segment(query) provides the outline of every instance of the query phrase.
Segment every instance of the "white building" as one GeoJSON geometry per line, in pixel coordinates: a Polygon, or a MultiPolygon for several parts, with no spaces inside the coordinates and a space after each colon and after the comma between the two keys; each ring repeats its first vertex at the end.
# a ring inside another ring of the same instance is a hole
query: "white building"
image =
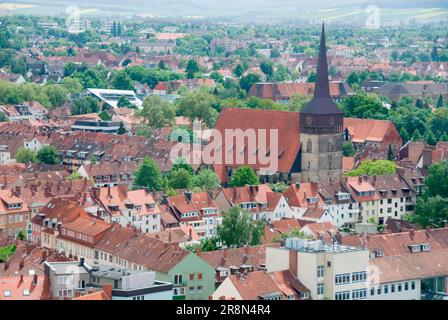
{"type": "Polygon", "coordinates": [[[298,280],[308,288],[312,299],[352,300],[367,299],[368,295],[368,285],[367,278],[369,263],[369,252],[367,249],[338,245],[339,244],[332,245],[326,244],[320,240],[311,241],[295,238],[287,239],[285,247],[276,248],[272,247],[266,247],[266,266],[268,272],[288,270],[296,276],[298,280]]]}

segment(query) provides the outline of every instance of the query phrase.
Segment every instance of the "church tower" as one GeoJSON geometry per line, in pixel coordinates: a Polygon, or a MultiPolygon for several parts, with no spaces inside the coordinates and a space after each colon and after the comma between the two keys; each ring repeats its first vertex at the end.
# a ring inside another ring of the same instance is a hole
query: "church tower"
{"type": "Polygon", "coordinates": [[[304,108],[300,114],[300,130],[301,152],[301,182],[334,182],[338,181],[342,174],[342,159],[343,155],[342,151],[343,139],[343,113],[332,100],[330,95],[328,73],[325,33],[324,25],[322,25],[319,54],[314,95],[312,99],[304,108]]]}

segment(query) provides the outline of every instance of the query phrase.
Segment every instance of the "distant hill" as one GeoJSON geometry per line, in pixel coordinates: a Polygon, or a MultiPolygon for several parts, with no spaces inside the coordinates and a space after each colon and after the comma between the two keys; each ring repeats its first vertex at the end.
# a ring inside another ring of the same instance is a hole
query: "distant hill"
{"type": "Polygon", "coordinates": [[[87,0],[9,0],[17,4],[35,5],[33,8],[14,10],[14,13],[45,15],[63,15],[67,6],[75,4],[79,6],[81,10],[86,10],[84,15],[96,15],[100,16],[111,15],[138,15],[172,17],[234,17],[242,19],[253,19],[269,21],[271,19],[292,18],[300,20],[317,20],[328,19],[332,21],[350,22],[351,19],[364,19],[366,15],[365,8],[372,4],[380,8],[382,16],[385,20],[405,20],[419,15],[423,20],[442,19],[448,19],[448,0],[409,0],[405,1],[387,0],[331,0],[211,0],[99,0],[92,1],[87,0]],[[350,15],[350,19],[345,18],[350,15]]]}

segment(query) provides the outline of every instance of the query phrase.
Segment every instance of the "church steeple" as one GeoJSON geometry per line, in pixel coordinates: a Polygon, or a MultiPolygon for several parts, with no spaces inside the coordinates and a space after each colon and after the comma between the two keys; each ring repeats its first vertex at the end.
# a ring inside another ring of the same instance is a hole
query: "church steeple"
{"type": "Polygon", "coordinates": [[[317,70],[315,87],[314,94],[314,98],[330,98],[328,68],[326,49],[325,28],[322,22],[322,28],[321,33],[319,53],[317,70]]]}
{"type": "Polygon", "coordinates": [[[324,24],[322,24],[318,62],[317,68],[316,81],[314,89],[314,95],[310,102],[302,109],[300,122],[301,132],[320,134],[324,134],[338,132],[342,132],[343,120],[343,113],[333,101],[330,94],[330,87],[328,73],[328,66],[326,50],[326,37],[324,24]]]}

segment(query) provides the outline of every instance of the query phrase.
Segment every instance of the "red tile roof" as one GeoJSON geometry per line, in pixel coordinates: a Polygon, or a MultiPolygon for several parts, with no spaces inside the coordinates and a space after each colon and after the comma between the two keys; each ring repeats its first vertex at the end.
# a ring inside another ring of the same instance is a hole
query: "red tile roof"
{"type": "Polygon", "coordinates": [[[47,300],[51,299],[50,282],[49,278],[41,275],[22,275],[20,276],[14,276],[0,277],[0,300],[47,300]],[[9,292],[11,294],[9,296],[5,296],[5,292],[9,292]],[[37,280],[37,283],[33,282],[37,280]]]}

